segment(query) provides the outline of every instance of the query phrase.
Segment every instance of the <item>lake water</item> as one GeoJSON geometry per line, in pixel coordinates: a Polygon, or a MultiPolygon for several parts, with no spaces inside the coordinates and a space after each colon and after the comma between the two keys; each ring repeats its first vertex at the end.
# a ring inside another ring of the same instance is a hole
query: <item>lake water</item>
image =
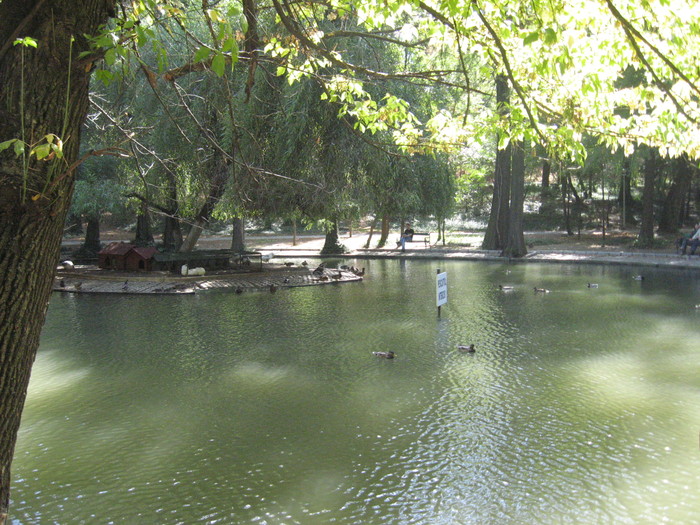
{"type": "Polygon", "coordinates": [[[183,297],[54,295],[33,374],[14,461],[11,515],[15,524],[85,523],[358,524],[679,524],[700,523],[700,309],[700,277],[695,272],[612,267],[431,261],[349,261],[368,270],[363,282],[245,294],[207,293],[183,297]],[[448,272],[449,299],[438,319],[435,304],[436,268],[448,272]],[[475,343],[476,354],[460,354],[455,345],[475,343]],[[395,350],[395,360],[375,358],[372,351],[395,350]],[[549,288],[550,294],[534,294],[534,286],[549,288]],[[511,293],[498,290],[498,284],[515,286],[511,293]],[[642,270],[645,280],[632,279],[642,270]]]}

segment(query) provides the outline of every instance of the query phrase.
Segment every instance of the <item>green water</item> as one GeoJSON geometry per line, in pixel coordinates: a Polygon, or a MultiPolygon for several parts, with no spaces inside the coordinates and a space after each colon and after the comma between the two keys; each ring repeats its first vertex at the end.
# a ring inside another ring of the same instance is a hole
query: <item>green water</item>
{"type": "Polygon", "coordinates": [[[54,295],[33,374],[13,466],[12,519],[15,524],[79,523],[368,524],[700,523],[700,309],[700,275],[682,271],[646,270],[644,282],[631,278],[641,270],[612,267],[372,260],[346,262],[368,268],[364,282],[244,294],[207,293],[184,297],[54,295]],[[435,305],[436,268],[448,272],[449,300],[438,320],[435,305]],[[394,361],[371,356],[376,350],[395,350],[394,361]],[[475,343],[476,354],[458,353],[456,344],[475,343]],[[513,292],[498,291],[498,283],[516,286],[513,292]],[[533,286],[550,288],[550,294],[534,294],[533,286]]]}

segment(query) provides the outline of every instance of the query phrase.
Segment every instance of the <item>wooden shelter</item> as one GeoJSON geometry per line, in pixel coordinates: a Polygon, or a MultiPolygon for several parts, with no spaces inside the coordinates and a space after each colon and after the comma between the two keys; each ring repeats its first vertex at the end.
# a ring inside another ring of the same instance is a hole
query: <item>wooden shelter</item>
{"type": "Polygon", "coordinates": [[[149,271],[153,270],[154,257],[159,251],[154,247],[134,247],[126,253],[125,258],[126,271],[149,271]]]}
{"type": "Polygon", "coordinates": [[[133,244],[121,242],[112,242],[104,248],[98,253],[98,266],[103,269],[120,270],[126,270],[126,255],[135,247],[133,244]]]}
{"type": "Polygon", "coordinates": [[[118,242],[112,242],[98,253],[98,266],[103,269],[129,271],[149,271],[153,270],[154,257],[159,251],[154,247],[142,247],[136,246],[130,243],[118,242]]]}

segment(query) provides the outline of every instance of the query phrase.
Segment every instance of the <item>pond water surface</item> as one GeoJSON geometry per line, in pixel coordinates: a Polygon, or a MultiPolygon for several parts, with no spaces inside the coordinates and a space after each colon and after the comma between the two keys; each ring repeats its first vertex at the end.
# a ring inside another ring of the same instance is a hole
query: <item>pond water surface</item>
{"type": "Polygon", "coordinates": [[[643,282],[632,279],[641,270],[618,267],[375,260],[348,262],[368,269],[364,282],[246,294],[205,293],[188,297],[54,295],[33,374],[14,461],[11,518],[21,524],[71,523],[454,524],[613,523],[617,524],[700,523],[700,317],[700,276],[686,271],[646,270],[643,282]],[[448,272],[449,299],[438,320],[435,305],[436,268],[448,272]],[[476,354],[460,354],[455,345],[475,343],[476,354]],[[395,350],[395,360],[375,358],[372,351],[395,350]],[[552,293],[534,294],[534,286],[549,288],[552,293]],[[498,284],[515,286],[512,292],[499,291],[498,284]]]}

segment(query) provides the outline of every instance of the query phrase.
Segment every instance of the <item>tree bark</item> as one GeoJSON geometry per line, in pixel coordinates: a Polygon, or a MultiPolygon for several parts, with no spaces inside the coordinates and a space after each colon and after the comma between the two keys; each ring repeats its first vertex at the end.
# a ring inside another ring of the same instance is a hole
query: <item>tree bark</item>
{"type": "Polygon", "coordinates": [[[233,225],[232,240],[231,249],[232,253],[243,253],[245,250],[245,224],[242,218],[237,217],[233,219],[233,225]]]}
{"type": "Polygon", "coordinates": [[[326,236],[324,245],[320,253],[325,255],[345,253],[345,247],[339,243],[339,236],[338,221],[334,219],[331,228],[326,232],[326,236]]]}
{"type": "Polygon", "coordinates": [[[510,191],[509,219],[507,240],[503,250],[502,255],[508,257],[522,257],[527,254],[527,250],[524,238],[523,229],[524,182],[525,174],[525,157],[523,143],[519,142],[513,145],[511,184],[510,191]]]}
{"type": "Polygon", "coordinates": [[[369,249],[375,228],[378,221],[377,217],[375,215],[372,220],[367,240],[364,246],[365,249],[369,249]]]}
{"type": "Polygon", "coordinates": [[[654,149],[645,148],[647,154],[644,166],[644,183],[642,199],[642,213],[640,230],[637,243],[639,247],[648,248],[653,245],[654,237],[654,186],[657,170],[657,164],[658,152],[654,149]]]}
{"type": "Polygon", "coordinates": [[[622,162],[622,178],[617,200],[620,207],[622,220],[622,228],[629,224],[629,225],[633,225],[636,223],[634,215],[634,208],[636,204],[634,201],[631,190],[631,175],[630,158],[624,155],[622,162]]]}
{"type": "Polygon", "coordinates": [[[229,168],[226,162],[222,159],[220,159],[210,183],[209,192],[205,202],[196,216],[185,240],[180,248],[179,252],[188,252],[193,250],[200,236],[205,225],[209,223],[214,208],[223,194],[227,183],[229,179],[229,168]]]}
{"type": "Polygon", "coordinates": [[[33,362],[35,357],[51,291],[66,216],[72,195],[74,164],[78,160],[81,126],[88,111],[89,65],[77,59],[81,52],[90,50],[84,34],[94,33],[113,11],[113,0],[86,0],[78,3],[71,0],[2,0],[0,8],[0,140],[22,139],[31,145],[49,133],[60,135],[63,141],[64,160],[37,161],[35,156],[29,157],[26,165],[9,150],[0,154],[0,276],[0,379],[0,525],[7,521],[11,478],[10,467],[33,362]],[[30,34],[38,43],[37,49],[11,45],[13,39],[30,34]]]}
{"type": "Polygon", "coordinates": [[[81,248],[83,252],[94,254],[96,256],[101,249],[100,234],[100,224],[99,215],[88,217],[84,242],[81,248]]]}
{"type": "Polygon", "coordinates": [[[152,246],[154,243],[150,221],[150,214],[148,206],[144,201],[141,205],[140,211],[137,216],[136,234],[134,243],[138,246],[152,246]]]}
{"type": "Polygon", "coordinates": [[[683,156],[671,161],[672,173],[673,180],[665,200],[659,220],[659,231],[665,233],[676,233],[682,224],[683,210],[684,202],[691,186],[692,171],[688,162],[687,158],[683,156]]]}
{"type": "Polygon", "coordinates": [[[163,247],[165,251],[175,252],[179,250],[183,242],[183,237],[179,219],[179,205],[177,193],[177,182],[175,176],[170,170],[166,170],[168,179],[168,198],[166,207],[167,211],[164,217],[163,243],[163,247]]]}
{"type": "Polygon", "coordinates": [[[381,224],[381,229],[380,238],[376,247],[380,248],[386,245],[389,236],[390,226],[390,221],[389,216],[385,214],[386,215],[382,215],[381,224]]]}
{"type": "MultiPolygon", "coordinates": [[[[489,220],[482,245],[484,249],[503,250],[508,234],[507,230],[509,215],[510,187],[511,165],[511,146],[510,141],[506,147],[498,150],[496,154],[494,181],[494,190],[489,220]]],[[[496,89],[497,111],[505,117],[508,113],[505,105],[509,100],[509,92],[508,81],[505,76],[499,75],[496,79],[496,89]]]]}

